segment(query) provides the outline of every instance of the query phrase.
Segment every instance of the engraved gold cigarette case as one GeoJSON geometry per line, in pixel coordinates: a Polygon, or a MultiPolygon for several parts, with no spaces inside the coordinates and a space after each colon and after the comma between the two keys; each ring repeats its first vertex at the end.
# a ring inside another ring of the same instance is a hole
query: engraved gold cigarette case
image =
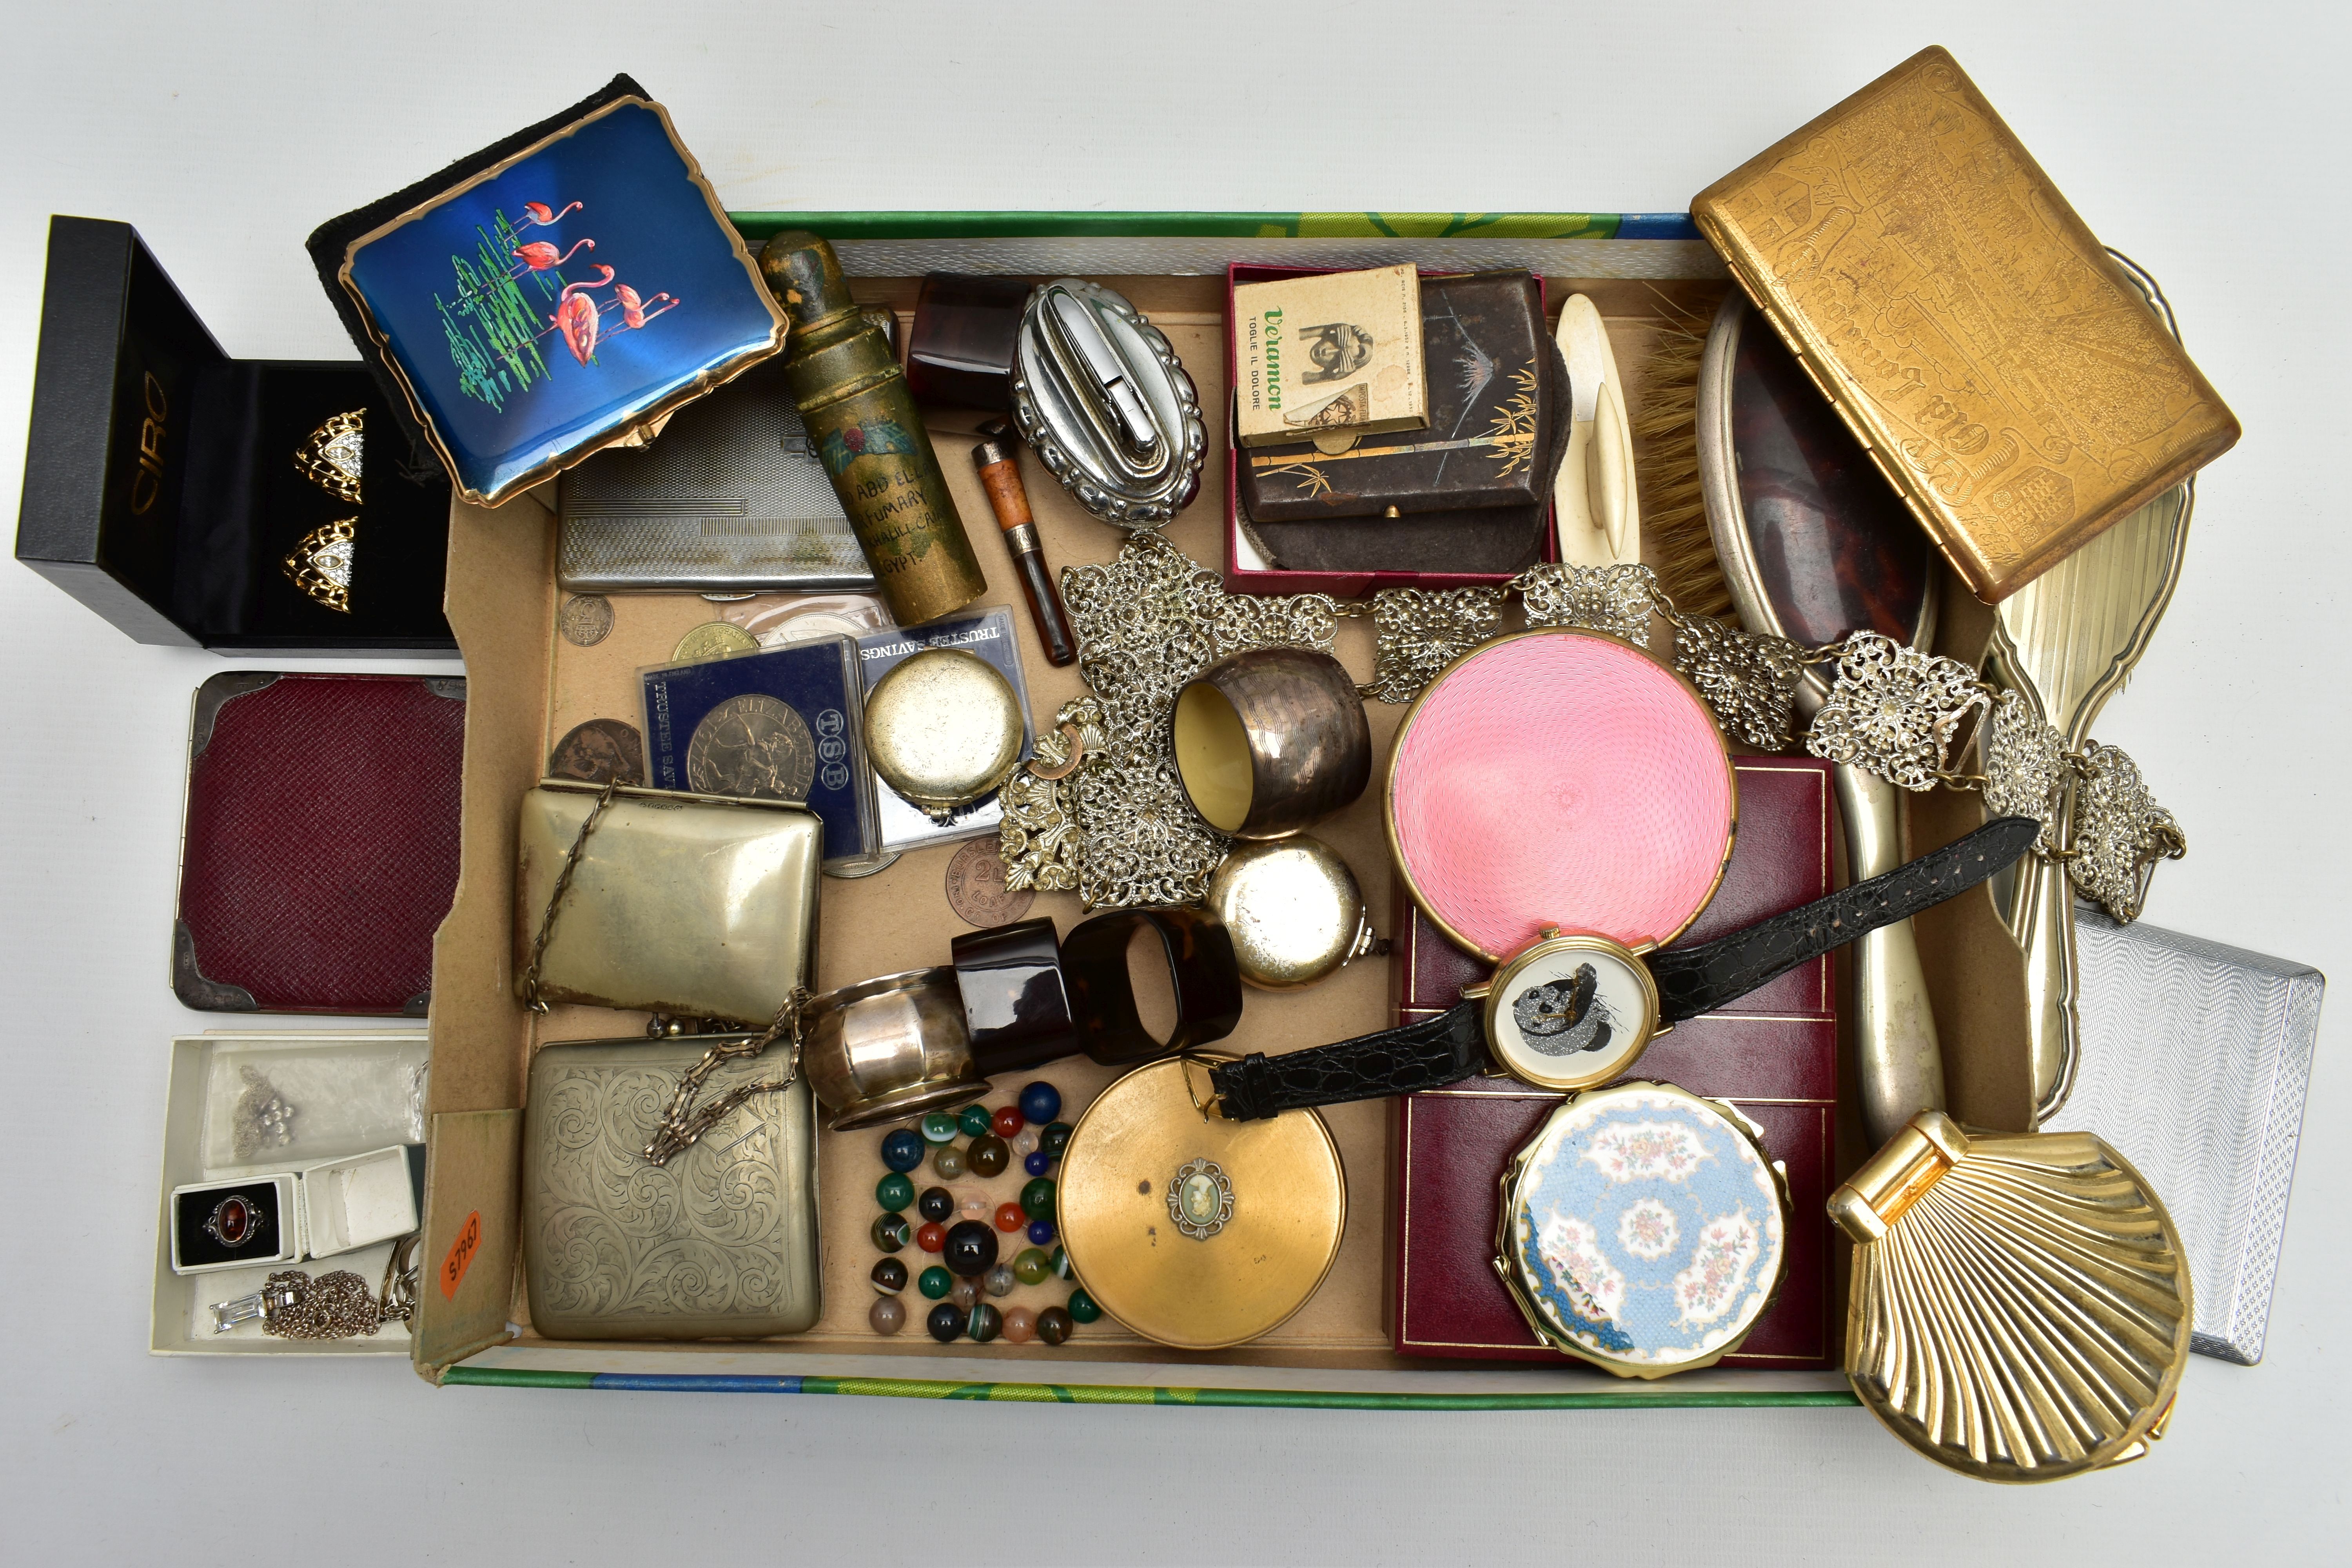
{"type": "Polygon", "coordinates": [[[1946,50],[1930,47],[1699,194],[1692,216],[1972,591],[1995,603],[2234,445],[2241,427],[2142,296],[1946,50]]]}

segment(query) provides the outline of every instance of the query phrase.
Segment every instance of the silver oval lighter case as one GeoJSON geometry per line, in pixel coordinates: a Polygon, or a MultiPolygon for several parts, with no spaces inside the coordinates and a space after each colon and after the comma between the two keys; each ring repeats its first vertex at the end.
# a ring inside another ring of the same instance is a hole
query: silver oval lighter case
{"type": "Polygon", "coordinates": [[[1097,519],[1130,532],[1156,529],[1172,520],[1197,494],[1208,442],[1196,387],[1166,337],[1122,296],[1096,283],[1064,277],[1034,289],[1023,313],[1016,342],[1013,395],[1015,419],[1024,437],[1072,496],[1097,519]]]}

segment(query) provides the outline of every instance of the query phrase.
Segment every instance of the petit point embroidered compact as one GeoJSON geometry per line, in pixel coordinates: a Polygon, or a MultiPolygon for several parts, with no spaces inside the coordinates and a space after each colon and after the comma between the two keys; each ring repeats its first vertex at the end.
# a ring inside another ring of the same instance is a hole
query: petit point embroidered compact
{"type": "Polygon", "coordinates": [[[1784,1174],[1764,1151],[1758,1128],[1727,1106],[1662,1083],[1634,1083],[1572,1096],[1550,1116],[1505,1172],[1496,1268],[1536,1333],[1557,1349],[1620,1375],[1648,1379],[1705,1367],[1737,1350],[1769,1306],[1784,1273],[1790,1201],[1784,1174]]]}

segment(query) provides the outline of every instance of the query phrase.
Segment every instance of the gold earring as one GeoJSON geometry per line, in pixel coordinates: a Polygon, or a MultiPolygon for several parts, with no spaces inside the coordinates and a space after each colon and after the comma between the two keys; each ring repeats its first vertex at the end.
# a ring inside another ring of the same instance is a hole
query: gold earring
{"type": "Polygon", "coordinates": [[[308,596],[328,608],[349,615],[357,518],[353,516],[320,526],[303,537],[281,565],[289,581],[308,596]]]}
{"type": "Polygon", "coordinates": [[[363,409],[336,414],[313,431],[293,454],[297,469],[341,500],[354,505],[360,504],[363,447],[363,409]]]}

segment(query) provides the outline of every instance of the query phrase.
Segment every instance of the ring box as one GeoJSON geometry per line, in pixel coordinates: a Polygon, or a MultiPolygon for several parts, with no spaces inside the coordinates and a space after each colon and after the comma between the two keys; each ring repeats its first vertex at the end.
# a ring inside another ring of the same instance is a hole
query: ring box
{"type": "Polygon", "coordinates": [[[300,1205],[308,1256],[316,1259],[337,1257],[408,1235],[418,1228],[422,1196],[422,1150],[415,1145],[394,1145],[312,1166],[301,1173],[300,1205]]]}
{"type": "Polygon", "coordinates": [[[296,1173],[276,1173],[237,1179],[192,1184],[173,1188],[169,1196],[170,1264],[173,1272],[184,1276],[296,1262],[307,1255],[301,1177],[296,1173]],[[234,1217],[242,1205],[244,1216],[236,1221],[251,1239],[240,1243],[224,1227],[224,1211],[234,1217]]]}
{"type": "Polygon", "coordinates": [[[422,1149],[413,1145],[394,1145],[292,1172],[181,1185],[170,1193],[172,1272],[191,1275],[336,1257],[396,1239],[418,1229],[422,1199],[422,1149]],[[261,1218],[251,1243],[231,1246],[215,1216],[222,1206],[241,1201],[261,1218]]]}
{"type": "Polygon", "coordinates": [[[454,656],[457,647],[443,611],[450,490],[436,475],[420,480],[402,469],[406,448],[392,410],[362,363],[233,359],[226,353],[129,224],[61,216],[51,218],[40,335],[16,555],[138,642],[236,653],[454,656]],[[349,612],[339,612],[304,595],[281,564],[315,529],[348,518],[356,520],[349,612]],[[362,413],[362,501],[340,500],[297,468],[297,449],[331,417],[362,413]]]}

